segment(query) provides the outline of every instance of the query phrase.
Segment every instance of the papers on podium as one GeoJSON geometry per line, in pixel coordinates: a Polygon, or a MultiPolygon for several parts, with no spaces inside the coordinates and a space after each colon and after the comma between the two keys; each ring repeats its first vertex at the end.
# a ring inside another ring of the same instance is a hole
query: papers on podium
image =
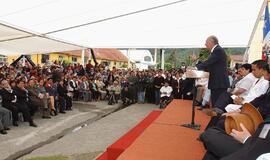
{"type": "Polygon", "coordinates": [[[207,72],[202,71],[198,70],[191,69],[187,69],[186,73],[185,73],[187,78],[196,78],[194,79],[203,78],[209,78],[209,73],[207,72]]]}
{"type": "Polygon", "coordinates": [[[227,112],[233,112],[241,108],[242,106],[243,105],[230,104],[226,106],[225,109],[227,112]]]}

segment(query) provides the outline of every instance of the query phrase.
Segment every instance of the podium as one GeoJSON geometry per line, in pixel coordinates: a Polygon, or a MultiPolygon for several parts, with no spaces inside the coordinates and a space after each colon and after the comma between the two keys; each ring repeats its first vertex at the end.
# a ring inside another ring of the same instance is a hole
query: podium
{"type": "MultiPolygon", "coordinates": [[[[193,95],[192,108],[192,112],[191,123],[186,124],[182,124],[181,126],[197,130],[200,130],[200,126],[202,125],[198,124],[195,124],[194,120],[195,118],[195,106],[197,91],[197,87],[194,81],[193,86],[193,95]]],[[[187,78],[191,78],[197,80],[195,79],[205,78],[209,78],[209,73],[207,72],[196,70],[187,70],[186,73],[185,72],[187,78]]]]}

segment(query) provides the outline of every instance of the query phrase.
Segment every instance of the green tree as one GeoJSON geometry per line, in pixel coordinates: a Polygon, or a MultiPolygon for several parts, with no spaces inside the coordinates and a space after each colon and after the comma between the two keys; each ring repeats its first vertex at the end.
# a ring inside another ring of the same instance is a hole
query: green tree
{"type": "Polygon", "coordinates": [[[170,63],[165,63],[164,65],[164,69],[167,70],[171,70],[172,68],[172,64],[170,63]]]}
{"type": "Polygon", "coordinates": [[[199,54],[200,58],[198,59],[202,61],[208,60],[207,59],[209,55],[209,51],[205,48],[201,48],[199,54]]]}

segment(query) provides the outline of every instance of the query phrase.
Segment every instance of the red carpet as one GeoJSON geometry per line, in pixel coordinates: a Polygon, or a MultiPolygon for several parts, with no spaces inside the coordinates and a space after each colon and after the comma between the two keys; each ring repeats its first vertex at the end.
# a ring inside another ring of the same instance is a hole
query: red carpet
{"type": "Polygon", "coordinates": [[[200,142],[196,140],[200,133],[204,129],[206,125],[210,118],[200,111],[196,111],[196,117],[195,122],[202,124],[201,131],[194,130],[187,128],[178,125],[192,122],[191,121],[191,101],[178,100],[174,100],[150,126],[134,141],[132,145],[128,148],[119,156],[118,160],[201,160],[205,152],[203,146],[200,142]]]}
{"type": "Polygon", "coordinates": [[[117,159],[118,156],[135,141],[136,138],[143,133],[143,132],[161,113],[161,111],[152,111],[148,116],[137,125],[128,132],[113,144],[111,146],[106,149],[108,150],[96,159],[98,160],[113,160],[117,159]]]}

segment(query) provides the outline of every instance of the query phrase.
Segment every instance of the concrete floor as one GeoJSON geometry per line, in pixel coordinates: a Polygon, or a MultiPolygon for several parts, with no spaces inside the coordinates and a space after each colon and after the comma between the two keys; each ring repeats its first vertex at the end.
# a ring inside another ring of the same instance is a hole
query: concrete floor
{"type": "Polygon", "coordinates": [[[119,111],[109,115],[91,124],[86,126],[75,132],[71,132],[62,138],[49,144],[42,147],[34,151],[30,154],[22,158],[23,159],[31,157],[39,156],[62,155],[70,156],[77,160],[85,160],[94,159],[98,155],[104,151],[110,145],[132,128],[154,109],[158,108],[154,105],[146,104],[135,104],[119,111]]]}
{"type": "Polygon", "coordinates": [[[36,128],[30,127],[28,123],[24,122],[20,122],[18,127],[11,127],[11,129],[7,135],[0,135],[0,160],[8,159],[13,160],[18,156],[26,153],[47,143],[49,143],[60,137],[61,137],[71,130],[72,130],[83,123],[87,121],[93,121],[99,118],[104,114],[109,113],[118,108],[121,105],[116,105],[110,106],[106,104],[108,103],[103,102],[87,103],[83,103],[75,102],[72,112],[68,110],[66,114],[60,114],[57,116],[51,118],[53,119],[41,119],[39,113],[34,117],[34,121],[39,126],[36,128]]]}

